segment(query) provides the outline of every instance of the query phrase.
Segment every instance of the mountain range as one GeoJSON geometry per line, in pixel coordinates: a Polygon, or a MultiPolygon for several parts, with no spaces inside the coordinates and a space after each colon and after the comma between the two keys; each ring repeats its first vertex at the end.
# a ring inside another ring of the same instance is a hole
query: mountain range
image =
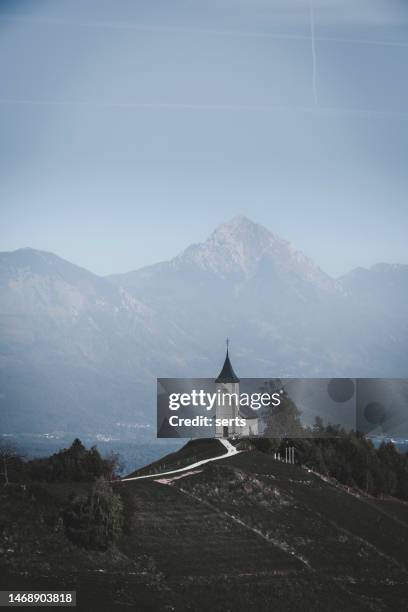
{"type": "Polygon", "coordinates": [[[26,248],[0,254],[0,433],[65,431],[78,433],[101,431],[127,436],[154,436],[155,377],[215,377],[224,357],[224,339],[230,336],[234,367],[240,376],[273,377],[282,376],[407,377],[408,338],[407,311],[408,285],[408,265],[378,264],[369,269],[359,268],[334,280],[288,242],[245,217],[237,217],[218,227],[204,243],[192,245],[171,260],[126,273],[102,278],[51,253],[26,248]]]}

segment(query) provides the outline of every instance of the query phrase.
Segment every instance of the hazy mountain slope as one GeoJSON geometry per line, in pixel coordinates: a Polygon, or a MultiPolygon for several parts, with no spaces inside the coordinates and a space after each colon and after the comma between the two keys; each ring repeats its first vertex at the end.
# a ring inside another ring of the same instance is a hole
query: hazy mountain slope
{"type": "Polygon", "coordinates": [[[407,375],[408,337],[406,312],[407,266],[377,265],[369,271],[357,270],[336,282],[287,242],[244,217],[238,217],[216,229],[204,243],[192,245],[172,260],[125,274],[101,278],[50,253],[28,249],[0,254],[0,431],[103,431],[117,434],[155,423],[155,378],[159,376],[213,377],[222,365],[225,336],[231,336],[234,366],[240,376],[362,376],[403,377],[407,375]]]}
{"type": "Polygon", "coordinates": [[[103,427],[108,430],[113,422],[141,414],[139,402],[143,402],[145,377],[154,375],[150,360],[158,349],[153,312],[137,300],[103,279],[48,253],[26,249],[0,255],[0,321],[1,353],[0,369],[1,407],[1,430],[11,431],[94,430],[103,427]]]}
{"type": "Polygon", "coordinates": [[[368,269],[362,268],[357,268],[340,278],[339,282],[343,288],[355,301],[359,301],[366,308],[384,316],[387,320],[390,315],[406,320],[407,316],[408,290],[408,265],[379,263],[368,269]]]}
{"type": "Polygon", "coordinates": [[[210,280],[217,283],[216,288],[223,285],[223,281],[228,283],[235,281],[239,286],[252,279],[263,275],[264,271],[270,274],[270,281],[283,283],[288,289],[292,288],[293,293],[305,297],[320,291],[331,293],[341,291],[340,286],[288,242],[271,233],[265,228],[244,217],[236,217],[229,222],[218,227],[204,243],[191,245],[180,254],[170,261],[157,264],[125,274],[112,275],[110,279],[135,291],[144,289],[147,298],[159,297],[167,293],[159,282],[168,279],[165,287],[172,287],[172,283],[179,279],[178,285],[186,292],[193,276],[196,286],[210,280]]]}
{"type": "Polygon", "coordinates": [[[349,303],[354,313],[362,313],[360,319],[364,327],[371,335],[373,351],[379,353],[387,346],[388,371],[395,372],[395,376],[408,376],[407,360],[408,354],[408,265],[379,263],[368,269],[358,268],[340,278],[339,283],[347,294],[349,303]]]}
{"type": "MultiPolygon", "coordinates": [[[[218,228],[204,243],[190,246],[173,260],[122,275],[111,277],[112,281],[162,312],[195,339],[202,356],[210,359],[221,339],[228,335],[234,339],[234,362],[239,372],[251,376],[279,375],[284,376],[347,376],[404,375],[406,371],[404,358],[407,354],[407,343],[402,341],[394,343],[383,325],[380,330],[374,317],[367,317],[363,304],[354,299],[342,284],[329,277],[291,245],[260,226],[243,217],[238,217],[218,228]]],[[[203,358],[202,375],[212,375],[203,358]]],[[[388,316],[394,323],[395,317],[391,308],[388,316]]],[[[188,374],[197,375],[197,371],[188,370],[188,374]]]]}

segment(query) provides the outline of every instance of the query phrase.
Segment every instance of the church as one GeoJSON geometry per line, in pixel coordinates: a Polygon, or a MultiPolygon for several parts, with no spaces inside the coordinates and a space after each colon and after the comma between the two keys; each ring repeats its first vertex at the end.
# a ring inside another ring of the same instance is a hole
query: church
{"type": "Polygon", "coordinates": [[[231,437],[245,437],[258,435],[258,416],[249,408],[241,406],[239,401],[240,393],[240,380],[235,373],[229,357],[229,342],[227,339],[227,348],[225,360],[220,373],[215,380],[216,388],[216,393],[219,398],[216,404],[216,420],[226,419],[237,422],[240,418],[245,420],[245,425],[241,426],[234,424],[229,426],[225,425],[216,425],[216,437],[226,438],[231,437]]]}

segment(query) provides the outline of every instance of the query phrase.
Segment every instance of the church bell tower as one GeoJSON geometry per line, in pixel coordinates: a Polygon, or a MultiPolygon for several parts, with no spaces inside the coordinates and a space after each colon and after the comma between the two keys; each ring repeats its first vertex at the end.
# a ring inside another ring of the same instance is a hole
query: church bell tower
{"type": "MultiPolygon", "coordinates": [[[[227,346],[225,361],[219,376],[215,379],[216,387],[216,391],[218,398],[216,405],[216,419],[236,419],[239,415],[239,386],[240,380],[236,375],[232,367],[229,356],[229,341],[228,338],[226,342],[227,346]]],[[[227,438],[239,433],[239,428],[235,425],[216,425],[216,437],[227,438]]]]}

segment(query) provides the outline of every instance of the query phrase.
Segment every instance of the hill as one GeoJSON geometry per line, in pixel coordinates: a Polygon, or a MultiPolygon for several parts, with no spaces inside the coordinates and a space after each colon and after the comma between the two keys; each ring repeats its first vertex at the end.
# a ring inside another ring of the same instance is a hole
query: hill
{"type": "MultiPolygon", "coordinates": [[[[147,610],[312,610],[365,610],[376,611],[404,609],[408,592],[408,505],[396,500],[379,500],[338,486],[299,466],[280,463],[268,454],[253,449],[203,465],[199,472],[164,484],[151,479],[114,483],[113,489],[123,500],[127,518],[124,533],[113,548],[100,552],[87,551],[67,541],[62,527],[53,514],[53,504],[34,495],[35,503],[20,498],[12,502],[3,488],[0,519],[3,526],[1,546],[9,548],[2,558],[2,588],[13,586],[20,589],[29,584],[38,588],[58,584],[58,588],[77,588],[80,609],[119,609],[138,605],[147,610]],[[61,545],[65,552],[61,559],[61,545]]],[[[183,449],[178,461],[194,460],[201,451],[193,441],[183,449]]],[[[55,500],[61,494],[61,484],[47,484],[48,494],[55,500]]],[[[173,456],[162,465],[177,465],[177,457],[173,456]]],[[[63,487],[64,495],[78,484],[63,487]]]]}

